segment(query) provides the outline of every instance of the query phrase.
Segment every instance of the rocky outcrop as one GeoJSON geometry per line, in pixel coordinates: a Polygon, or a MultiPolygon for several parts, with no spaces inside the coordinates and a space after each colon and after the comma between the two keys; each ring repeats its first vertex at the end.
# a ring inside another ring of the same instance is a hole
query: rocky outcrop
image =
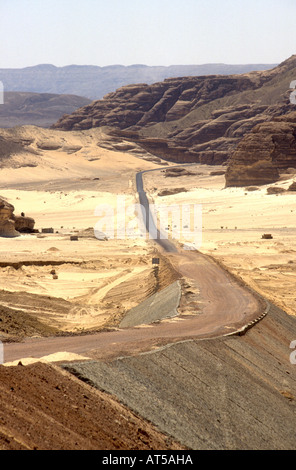
{"type": "Polygon", "coordinates": [[[207,103],[233,93],[253,89],[257,86],[253,76],[221,76],[199,77],[189,77],[174,79],[170,79],[150,85],[142,84],[125,86],[99,100],[81,108],[70,115],[65,115],[52,127],[67,130],[78,130],[106,126],[115,127],[119,129],[125,129],[135,126],[142,127],[156,123],[174,121],[207,103]]]}
{"type": "Polygon", "coordinates": [[[288,190],[291,191],[296,191],[296,181],[295,181],[289,186],[288,190]]]}
{"type": "Polygon", "coordinates": [[[13,219],[14,206],[9,203],[3,199],[1,197],[0,199],[0,236],[3,237],[15,237],[19,235],[15,228],[15,223],[13,219]]]}
{"type": "Polygon", "coordinates": [[[162,170],[164,174],[165,177],[173,177],[190,176],[197,174],[184,168],[174,167],[173,167],[166,170],[162,170]]]}
{"type": "Polygon", "coordinates": [[[254,127],[251,132],[244,137],[238,145],[236,150],[233,154],[226,172],[226,186],[242,186],[266,184],[272,183],[278,180],[281,172],[289,168],[296,168],[296,113],[295,111],[286,115],[274,118],[268,122],[260,124],[254,127]]]}
{"type": "Polygon", "coordinates": [[[26,215],[16,216],[14,213],[14,206],[5,200],[0,197],[0,237],[5,237],[9,238],[16,237],[20,235],[20,233],[32,233],[34,230],[35,220],[32,218],[24,216],[26,215]]]}
{"type": "Polygon", "coordinates": [[[95,102],[78,110],[72,114],[63,116],[52,128],[70,130],[83,130],[95,127],[108,127],[112,135],[135,142],[145,150],[159,157],[178,162],[191,162],[200,161],[204,163],[219,164],[228,158],[229,150],[241,135],[238,129],[237,121],[239,116],[245,129],[249,126],[247,122],[267,107],[257,107],[252,104],[237,107],[229,106],[216,112],[210,104],[226,97],[230,99],[236,93],[241,93],[256,89],[258,78],[256,73],[251,75],[232,76],[188,77],[168,80],[150,85],[142,84],[126,86],[106,95],[104,99],[95,102]],[[200,108],[205,109],[199,117],[200,108]]]}
{"type": "Polygon", "coordinates": [[[255,183],[258,185],[271,184],[279,179],[279,173],[276,167],[270,162],[266,160],[263,160],[250,165],[236,165],[232,164],[229,166],[225,176],[226,180],[226,186],[236,186],[234,187],[247,186],[255,183]]]}
{"type": "Polygon", "coordinates": [[[170,189],[164,189],[159,192],[158,195],[160,197],[166,196],[173,195],[184,192],[187,192],[187,189],[185,188],[172,188],[170,189]]]}
{"type": "Polygon", "coordinates": [[[23,233],[33,233],[34,231],[35,221],[33,218],[25,216],[26,215],[22,215],[20,216],[13,216],[13,219],[15,224],[15,228],[18,232],[23,233]]]}

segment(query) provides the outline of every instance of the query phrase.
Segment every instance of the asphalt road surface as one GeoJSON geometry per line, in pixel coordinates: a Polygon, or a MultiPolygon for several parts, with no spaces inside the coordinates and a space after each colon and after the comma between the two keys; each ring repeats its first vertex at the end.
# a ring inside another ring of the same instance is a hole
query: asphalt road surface
{"type": "MultiPolygon", "coordinates": [[[[160,231],[156,226],[153,216],[150,210],[149,203],[148,199],[143,187],[143,180],[142,176],[145,172],[152,171],[157,171],[155,170],[148,170],[146,171],[140,172],[136,174],[136,182],[137,190],[139,197],[139,201],[141,205],[142,209],[142,214],[147,232],[153,235],[155,242],[159,244],[166,252],[177,252],[177,249],[174,244],[167,239],[165,234],[160,231]]],[[[159,169],[156,170],[159,171],[159,169]]]]}

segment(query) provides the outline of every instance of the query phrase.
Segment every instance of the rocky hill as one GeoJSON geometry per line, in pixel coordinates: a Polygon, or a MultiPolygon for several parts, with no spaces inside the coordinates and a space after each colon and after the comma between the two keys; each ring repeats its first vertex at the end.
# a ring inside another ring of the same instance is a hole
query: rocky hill
{"type": "Polygon", "coordinates": [[[81,107],[90,103],[89,99],[80,96],[70,95],[62,95],[46,93],[16,92],[4,92],[4,103],[0,105],[0,128],[6,128],[24,125],[34,125],[44,127],[49,127],[59,119],[64,113],[71,113],[81,107]]]}
{"type": "MultiPolygon", "coordinates": [[[[292,91],[290,87],[291,82],[296,76],[296,55],[271,70],[235,75],[220,75],[174,78],[148,85],[142,84],[125,86],[99,100],[79,109],[70,115],[63,116],[53,127],[57,129],[71,130],[88,129],[95,127],[108,127],[110,135],[124,142],[132,142],[159,157],[176,162],[197,162],[211,164],[226,164],[234,165],[236,159],[235,152],[242,139],[249,134],[256,125],[264,128],[263,124],[268,122],[279,123],[274,118],[288,114],[294,110],[289,98],[292,91]]],[[[296,160],[290,157],[286,163],[284,155],[273,163],[279,169],[289,166],[296,167],[296,160]]],[[[234,177],[227,180],[227,184],[253,184],[252,178],[239,179],[234,177]]],[[[242,171],[251,164],[245,155],[239,162],[242,171]]],[[[276,181],[277,171],[269,170],[269,180],[276,181]]],[[[257,153],[256,161],[262,159],[261,153],[257,153]]],[[[282,143],[280,148],[286,148],[290,145],[282,143]]],[[[252,136],[256,138],[253,131],[252,136]]]]}
{"type": "Polygon", "coordinates": [[[240,65],[218,64],[190,65],[175,65],[167,67],[163,66],[149,66],[138,64],[129,66],[113,65],[103,67],[95,66],[88,66],[72,65],[63,67],[59,67],[49,64],[41,64],[36,66],[19,69],[0,69],[0,79],[4,86],[5,91],[29,92],[63,94],[72,94],[80,96],[84,96],[90,99],[100,99],[108,93],[113,91],[118,88],[128,84],[145,82],[149,84],[164,80],[166,78],[185,76],[191,76],[215,74],[224,74],[244,73],[256,70],[266,70],[275,66],[275,64],[252,64],[240,65]]]}
{"type": "Polygon", "coordinates": [[[296,168],[296,111],[274,118],[269,121],[256,125],[241,141],[238,145],[236,150],[233,154],[226,173],[226,180],[227,186],[246,186],[250,184],[268,184],[277,181],[280,177],[281,173],[290,168],[296,168]]]}

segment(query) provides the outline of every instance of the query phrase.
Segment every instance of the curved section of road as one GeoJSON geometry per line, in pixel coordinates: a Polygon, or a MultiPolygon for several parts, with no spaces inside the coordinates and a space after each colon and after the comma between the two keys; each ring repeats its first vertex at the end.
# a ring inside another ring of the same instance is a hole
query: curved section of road
{"type": "MultiPolygon", "coordinates": [[[[241,285],[226,271],[210,258],[196,251],[178,250],[169,240],[159,238],[154,241],[158,243],[180,275],[197,281],[200,291],[200,310],[197,315],[185,316],[180,316],[173,319],[165,320],[160,323],[79,336],[32,339],[27,339],[21,343],[8,343],[4,345],[4,362],[14,361],[26,357],[41,357],[58,352],[69,352],[102,359],[112,358],[124,355],[131,355],[150,350],[159,346],[183,340],[212,338],[231,334],[243,330],[247,325],[261,317],[266,307],[252,292],[241,285]]],[[[145,224],[148,229],[155,228],[153,218],[149,209],[149,202],[143,189],[142,172],[137,174],[137,186],[140,202],[145,209],[145,224]]]]}

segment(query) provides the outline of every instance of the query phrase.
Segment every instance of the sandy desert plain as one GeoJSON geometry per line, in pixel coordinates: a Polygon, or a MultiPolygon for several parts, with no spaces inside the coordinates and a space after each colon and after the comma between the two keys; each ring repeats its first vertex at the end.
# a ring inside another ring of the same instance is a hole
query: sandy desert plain
{"type": "MultiPolygon", "coordinates": [[[[115,235],[119,203],[126,209],[126,226],[137,223],[131,210],[132,204],[138,202],[135,181],[135,172],[153,169],[160,170],[144,174],[144,185],[150,200],[156,207],[201,204],[202,216],[201,252],[212,256],[258,292],[292,315],[296,314],[294,290],[296,273],[296,254],[295,222],[296,204],[294,191],[267,195],[267,185],[251,191],[245,188],[225,188],[224,166],[190,165],[183,176],[167,176],[166,170],[174,164],[133,155],[127,152],[113,151],[97,146],[104,137],[103,130],[68,132],[42,129],[32,126],[24,126],[20,131],[24,137],[57,145],[58,149],[38,151],[39,155],[15,155],[12,167],[0,168],[1,196],[14,205],[16,214],[23,212],[34,219],[38,234],[23,234],[16,238],[1,238],[1,256],[2,304],[35,315],[38,320],[52,328],[69,332],[78,332],[116,326],[126,312],[153,293],[155,289],[152,258],[159,255],[158,247],[144,236],[115,235]],[[98,240],[93,233],[97,222],[100,230],[108,234],[108,240],[98,240]],[[43,304],[46,297],[57,299],[54,308],[43,304]],[[95,210],[105,204],[111,209],[106,212],[102,208],[103,221],[95,210]],[[166,189],[177,194],[163,196],[158,194],[166,189]],[[43,228],[53,228],[55,233],[41,233],[43,228]],[[263,233],[272,233],[272,239],[262,239],[263,233]],[[70,241],[70,235],[78,235],[78,241],[70,241]],[[70,154],[69,149],[80,149],[70,154]],[[9,292],[20,293],[9,297],[9,292]]],[[[164,288],[176,279],[176,273],[165,264],[160,287],[164,288]]],[[[270,186],[288,188],[296,177],[296,173],[282,175],[282,180],[270,186]]],[[[186,240],[184,232],[174,242],[181,247],[186,240]]],[[[171,228],[166,232],[171,239],[171,228]]],[[[192,240],[192,231],[187,240],[192,240]]],[[[14,336],[10,329],[8,336],[14,336]]],[[[187,310],[183,304],[183,314],[187,310]]]]}
{"type": "MultiPolygon", "coordinates": [[[[152,242],[143,237],[98,239],[94,235],[94,228],[99,219],[94,210],[103,204],[116,208],[119,196],[127,206],[137,202],[135,176],[138,171],[159,169],[144,175],[144,185],[151,202],[160,205],[202,204],[202,243],[199,250],[217,259],[225,268],[290,315],[296,316],[294,288],[296,279],[295,193],[267,194],[267,185],[256,188],[225,188],[224,166],[191,165],[186,174],[175,177],[168,176],[166,172],[173,164],[150,156],[110,150],[99,145],[105,138],[103,129],[74,132],[68,132],[25,126],[17,130],[23,137],[32,139],[31,148],[39,152],[29,155],[15,155],[9,165],[0,169],[1,196],[14,205],[16,214],[24,213],[35,219],[35,227],[40,233],[24,234],[15,238],[2,238],[0,247],[1,281],[0,303],[2,308],[8,307],[10,312],[2,326],[1,339],[10,342],[21,341],[28,336],[32,337],[69,335],[117,329],[127,312],[156,292],[169,286],[178,279],[181,287],[181,299],[177,312],[186,315],[198,315],[199,287],[187,279],[181,278],[163,252],[152,242]],[[36,144],[41,141],[49,143],[51,148],[57,143],[57,149],[39,150],[36,144]],[[152,257],[160,257],[159,273],[156,279],[152,257]],[[42,228],[53,228],[55,233],[42,233],[42,228]],[[261,239],[264,233],[272,234],[273,239],[261,239]],[[162,196],[162,190],[170,190],[174,194],[162,196]],[[76,241],[69,240],[72,235],[79,237],[76,241]]],[[[87,359],[88,357],[63,350],[45,357],[41,360],[52,363],[87,359]]],[[[288,188],[296,178],[296,172],[282,175],[281,180],[271,186],[288,188]]],[[[21,357],[23,365],[39,361],[41,358],[21,357]]],[[[6,362],[6,366],[18,364],[19,360],[6,362]]],[[[176,245],[182,247],[183,240],[175,240],[176,245]]],[[[112,227],[112,218],[105,232],[112,227]]]]}
{"type": "MultiPolygon", "coordinates": [[[[106,204],[116,213],[118,195],[123,199],[127,207],[135,201],[135,174],[137,170],[155,168],[154,164],[124,153],[108,151],[97,146],[99,137],[96,132],[72,133],[43,130],[29,126],[20,130],[27,136],[36,136],[37,141],[61,142],[72,148],[77,146],[83,149],[71,154],[60,150],[46,151],[39,155],[27,158],[23,167],[23,155],[15,156],[14,168],[1,168],[1,195],[13,204],[17,213],[23,212],[35,219],[35,226],[41,233],[29,235],[24,234],[16,238],[3,238],[1,246],[2,276],[2,287],[5,291],[36,294],[26,307],[22,293],[15,303],[15,309],[32,311],[32,301],[35,305],[36,317],[51,327],[66,331],[76,332],[86,329],[97,329],[113,323],[128,308],[135,305],[146,296],[150,276],[153,284],[151,257],[152,248],[140,239],[118,239],[98,240],[94,234],[94,228],[99,219],[95,214],[95,207],[106,204]],[[38,303],[38,296],[48,296],[59,299],[62,304],[59,313],[42,308],[44,297],[38,303]],[[43,234],[41,228],[54,228],[54,234],[43,234]],[[78,241],[70,241],[70,235],[78,235],[78,241]],[[15,269],[12,263],[21,263],[21,268],[15,269]],[[59,279],[52,278],[54,270],[59,279]]],[[[6,301],[11,305],[11,299],[6,301]]]]}

